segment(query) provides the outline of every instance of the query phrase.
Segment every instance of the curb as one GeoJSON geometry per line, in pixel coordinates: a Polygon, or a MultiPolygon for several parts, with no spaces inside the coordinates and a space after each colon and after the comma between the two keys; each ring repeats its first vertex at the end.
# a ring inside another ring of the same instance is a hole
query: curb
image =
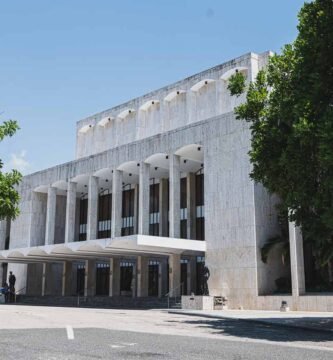
{"type": "Polygon", "coordinates": [[[327,329],[301,325],[297,325],[282,323],[268,321],[261,319],[246,318],[232,317],[227,317],[220,315],[201,314],[189,312],[185,312],[173,310],[168,310],[168,313],[172,314],[183,315],[194,316],[213,319],[233,320],[237,320],[256,323],[281,327],[292,329],[299,329],[309,331],[313,331],[332,334],[333,336],[333,330],[327,329]]]}

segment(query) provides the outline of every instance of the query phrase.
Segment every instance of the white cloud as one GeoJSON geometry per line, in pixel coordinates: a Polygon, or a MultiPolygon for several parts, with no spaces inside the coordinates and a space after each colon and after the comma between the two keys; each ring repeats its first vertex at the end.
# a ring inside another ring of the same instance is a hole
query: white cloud
{"type": "Polygon", "coordinates": [[[9,160],[5,165],[5,171],[9,171],[13,169],[15,169],[22,173],[22,174],[26,174],[30,169],[31,171],[31,164],[26,159],[26,150],[22,150],[21,152],[17,154],[13,153],[10,155],[10,159],[9,160]]]}

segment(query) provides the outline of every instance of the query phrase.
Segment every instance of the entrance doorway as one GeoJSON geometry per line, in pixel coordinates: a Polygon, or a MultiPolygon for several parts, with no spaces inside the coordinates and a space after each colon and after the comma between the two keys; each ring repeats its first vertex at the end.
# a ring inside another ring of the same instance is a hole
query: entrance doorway
{"type": "Polygon", "coordinates": [[[133,262],[121,261],[120,266],[120,295],[125,296],[130,296],[132,295],[133,285],[133,270],[134,266],[133,262]]]}
{"type": "Polygon", "coordinates": [[[159,262],[154,260],[150,260],[149,262],[148,269],[149,274],[148,281],[148,296],[156,296],[157,298],[159,291],[159,262]]]}
{"type": "Polygon", "coordinates": [[[181,259],[181,285],[182,283],[181,290],[181,294],[183,295],[187,295],[188,286],[187,285],[188,278],[187,274],[188,270],[188,260],[186,259],[181,259]]]}
{"type": "Polygon", "coordinates": [[[96,295],[102,296],[106,296],[109,295],[109,277],[110,269],[109,264],[105,263],[97,263],[96,266],[96,295]]]}
{"type": "Polygon", "coordinates": [[[203,295],[204,291],[204,276],[203,276],[205,264],[205,258],[201,256],[199,256],[197,257],[196,266],[196,280],[197,284],[196,286],[197,292],[196,290],[196,295],[203,295]]]}
{"type": "Polygon", "coordinates": [[[77,267],[77,294],[80,295],[84,295],[85,274],[85,268],[84,264],[78,264],[77,267]]]}
{"type": "Polygon", "coordinates": [[[7,281],[8,264],[6,263],[1,263],[0,265],[2,268],[2,279],[0,279],[1,281],[0,286],[3,286],[7,281]]]}

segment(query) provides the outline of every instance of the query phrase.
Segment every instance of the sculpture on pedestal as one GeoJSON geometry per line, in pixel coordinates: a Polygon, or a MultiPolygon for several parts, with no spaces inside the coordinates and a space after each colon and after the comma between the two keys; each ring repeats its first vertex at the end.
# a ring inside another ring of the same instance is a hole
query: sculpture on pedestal
{"type": "Polygon", "coordinates": [[[206,296],[210,296],[209,295],[208,281],[210,276],[210,272],[208,268],[204,262],[203,266],[202,273],[203,284],[202,282],[202,295],[206,296]]]}

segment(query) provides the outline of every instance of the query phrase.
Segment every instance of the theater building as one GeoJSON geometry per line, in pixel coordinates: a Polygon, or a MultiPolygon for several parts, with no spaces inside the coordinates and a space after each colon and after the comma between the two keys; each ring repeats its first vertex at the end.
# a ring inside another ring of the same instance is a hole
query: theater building
{"type": "Polygon", "coordinates": [[[266,65],[269,52],[261,54],[250,53],[77,122],[75,160],[25,176],[19,186],[20,202],[20,214],[15,221],[0,221],[0,269],[4,280],[11,269],[17,277],[16,289],[25,295],[44,296],[70,296],[75,295],[136,298],[163,297],[170,292],[175,295],[202,294],[202,270],[204,261],[210,272],[209,289],[211,295],[228,297],[229,308],[278,308],[282,299],[278,296],[271,296],[276,288],[275,279],[292,275],[292,293],[286,297],[292,306],[305,309],[300,300],[304,291],[304,273],[302,241],[296,229],[290,223],[291,266],[284,266],[277,251],[270,254],[267,264],[261,261],[260,248],[269,237],[280,233],[275,206],[277,199],[268,195],[264,188],[250,180],[251,165],[249,161],[250,137],[249,124],[235,119],[233,108],[244,101],[244,97],[231,97],[227,89],[228,79],[237,71],[242,72],[249,82],[254,79],[259,69],[266,65]]]}

